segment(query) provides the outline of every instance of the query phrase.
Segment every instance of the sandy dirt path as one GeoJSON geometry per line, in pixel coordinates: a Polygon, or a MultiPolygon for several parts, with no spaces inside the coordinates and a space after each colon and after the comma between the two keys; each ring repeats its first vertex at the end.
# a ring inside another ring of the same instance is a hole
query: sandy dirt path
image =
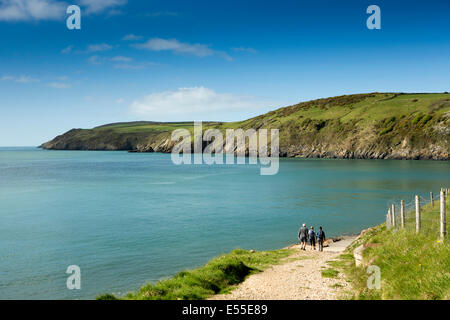
{"type": "Polygon", "coordinates": [[[296,245],[289,247],[295,249],[295,253],[285,259],[286,262],[271,267],[260,273],[252,275],[248,278],[229,294],[216,295],[210,298],[212,300],[248,300],[252,299],[259,300],[330,300],[337,299],[342,291],[350,287],[340,272],[337,278],[326,278],[322,277],[321,271],[329,267],[326,262],[337,258],[356,237],[347,237],[340,241],[331,243],[329,247],[325,247],[323,252],[311,251],[308,246],[306,251],[300,250],[300,245],[296,245]]]}

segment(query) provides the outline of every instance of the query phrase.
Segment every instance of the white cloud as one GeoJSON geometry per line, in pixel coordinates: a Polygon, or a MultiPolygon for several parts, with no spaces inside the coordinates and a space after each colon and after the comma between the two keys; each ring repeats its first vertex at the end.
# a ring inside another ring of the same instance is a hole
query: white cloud
{"type": "Polygon", "coordinates": [[[258,52],[254,49],[250,47],[235,47],[230,49],[234,50],[232,51],[239,52],[255,53],[258,52]]]}
{"type": "Polygon", "coordinates": [[[78,1],[80,5],[85,7],[86,9],[86,13],[90,14],[93,13],[99,13],[104,11],[105,10],[113,8],[119,6],[125,5],[127,2],[126,0],[80,0],[78,1]]]}
{"type": "Polygon", "coordinates": [[[129,34],[125,36],[122,39],[122,40],[127,41],[134,41],[142,39],[144,37],[132,34],[129,34]]]}
{"type": "Polygon", "coordinates": [[[40,80],[36,78],[34,78],[30,76],[20,76],[15,79],[15,82],[22,83],[41,82],[40,81],[40,80]]]}
{"type": "Polygon", "coordinates": [[[44,20],[61,20],[65,18],[65,11],[67,7],[66,3],[53,0],[0,0],[0,21],[21,21],[44,20]]]}
{"type": "Polygon", "coordinates": [[[123,56],[117,56],[110,58],[111,61],[120,62],[127,62],[132,61],[132,58],[123,56]]]}
{"type": "MultiPolygon", "coordinates": [[[[53,0],[0,0],[0,21],[22,21],[45,20],[62,20],[66,18],[66,10],[69,4],[68,2],[53,0]]],[[[97,14],[107,10],[109,15],[116,15],[121,12],[113,8],[127,4],[127,0],[79,0],[74,2],[82,7],[82,13],[91,14],[97,14]]]]}
{"type": "Polygon", "coordinates": [[[0,80],[5,81],[10,81],[18,83],[25,83],[40,82],[40,79],[34,78],[30,76],[24,75],[16,76],[6,75],[1,78],[0,79],[0,80]]]}
{"type": "Polygon", "coordinates": [[[108,13],[108,17],[113,17],[123,15],[126,13],[120,10],[114,9],[111,10],[108,13]]]}
{"type": "Polygon", "coordinates": [[[210,116],[215,113],[225,113],[238,110],[243,111],[247,111],[265,106],[268,102],[258,101],[255,97],[225,93],[218,93],[211,89],[203,87],[191,87],[187,88],[180,88],[175,91],[168,91],[150,94],[139,100],[133,101],[130,106],[131,112],[140,115],[152,116],[153,119],[160,117],[165,117],[174,115],[183,117],[187,120],[193,119],[196,115],[204,113],[210,116]]]}
{"type": "Polygon", "coordinates": [[[121,104],[125,102],[125,100],[123,98],[119,98],[114,101],[118,104],[121,104]]]}
{"type": "Polygon", "coordinates": [[[73,47],[73,45],[70,45],[61,50],[61,53],[66,54],[70,53],[72,51],[73,47]]]}
{"type": "Polygon", "coordinates": [[[114,65],[115,70],[116,69],[129,70],[141,70],[151,66],[155,66],[159,65],[159,64],[151,62],[144,62],[140,63],[119,63],[114,65]]]}
{"type": "Polygon", "coordinates": [[[175,39],[151,38],[146,43],[136,45],[136,47],[147,49],[153,51],[171,51],[179,53],[185,53],[195,55],[201,57],[209,56],[214,54],[214,51],[206,45],[200,44],[196,44],[182,43],[175,39]]]}
{"type": "Polygon", "coordinates": [[[214,55],[218,55],[228,60],[233,60],[225,53],[220,51],[216,51],[212,49],[207,45],[203,44],[192,44],[178,41],[177,39],[173,39],[151,38],[147,42],[139,44],[135,44],[134,46],[141,49],[146,49],[152,51],[171,51],[175,53],[182,54],[187,54],[196,56],[201,57],[205,57],[214,55]]]}
{"type": "MultiPolygon", "coordinates": [[[[35,78],[31,76],[27,75],[14,76],[10,75],[6,75],[2,77],[1,76],[0,81],[6,81],[24,84],[41,82],[41,79],[35,78]]],[[[56,81],[45,83],[46,86],[59,89],[69,88],[72,86],[67,82],[70,78],[66,76],[59,76],[54,78],[56,81]]]]}
{"type": "Polygon", "coordinates": [[[96,55],[89,57],[88,60],[89,63],[95,65],[99,65],[103,63],[103,59],[100,57],[96,55]]]}
{"type": "Polygon", "coordinates": [[[87,52],[98,52],[111,50],[113,48],[112,46],[105,43],[101,43],[103,44],[93,44],[88,46],[87,48],[87,52]]]}
{"type": "Polygon", "coordinates": [[[123,64],[115,64],[114,67],[115,69],[128,70],[141,70],[146,68],[146,66],[145,65],[135,64],[129,64],[125,63],[123,64]]]}
{"type": "Polygon", "coordinates": [[[58,89],[64,89],[72,87],[70,85],[70,84],[63,82],[53,82],[46,84],[50,87],[58,89]]]}
{"type": "Polygon", "coordinates": [[[133,59],[130,57],[123,56],[105,57],[95,55],[92,56],[87,59],[87,62],[93,65],[98,65],[107,64],[111,61],[111,64],[114,69],[130,70],[141,70],[146,68],[150,66],[155,66],[160,64],[149,62],[138,62],[132,63],[133,59]]]}

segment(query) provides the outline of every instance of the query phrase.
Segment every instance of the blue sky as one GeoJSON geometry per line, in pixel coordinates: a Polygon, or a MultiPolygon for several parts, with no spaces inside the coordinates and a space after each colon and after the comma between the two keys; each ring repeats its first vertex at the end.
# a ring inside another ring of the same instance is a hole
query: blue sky
{"type": "Polygon", "coordinates": [[[88,128],[111,122],[142,120],[156,121],[207,120],[231,121],[245,119],[279,107],[311,99],[346,94],[379,91],[434,92],[450,91],[450,4],[449,0],[411,1],[320,0],[272,1],[196,1],[72,0],[67,2],[52,0],[0,0],[0,146],[38,145],[72,128],[88,128]],[[65,10],[70,3],[81,7],[81,30],[67,30],[65,10]],[[366,8],[373,3],[381,8],[381,30],[369,30],[366,26],[366,8]]]}

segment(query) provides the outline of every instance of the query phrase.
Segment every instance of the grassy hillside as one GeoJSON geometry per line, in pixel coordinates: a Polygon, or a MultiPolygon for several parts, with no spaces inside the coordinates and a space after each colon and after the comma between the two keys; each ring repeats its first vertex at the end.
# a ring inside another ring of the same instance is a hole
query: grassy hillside
{"type": "MultiPolygon", "coordinates": [[[[244,121],[227,123],[209,122],[203,124],[203,129],[216,128],[223,131],[229,128],[255,129],[266,128],[276,128],[280,130],[280,151],[282,156],[295,157],[361,158],[428,159],[449,159],[450,151],[450,94],[433,94],[372,93],[342,96],[305,102],[273,111],[244,121]]],[[[145,122],[111,124],[89,129],[74,129],[42,145],[45,149],[100,150],[126,150],[144,152],[170,152],[174,144],[170,139],[171,131],[180,128],[186,128],[192,132],[193,128],[191,122],[169,123],[145,122]]]]}
{"type": "MultiPolygon", "coordinates": [[[[435,203],[433,208],[429,204],[422,208],[422,229],[420,234],[415,234],[415,214],[412,212],[407,215],[405,230],[386,229],[385,224],[371,229],[351,246],[349,254],[342,255],[340,260],[332,262],[333,266],[344,272],[347,278],[352,284],[354,289],[349,296],[355,299],[399,299],[403,300],[418,299],[450,299],[450,241],[448,237],[443,243],[439,238],[439,203],[435,203]],[[368,265],[377,265],[381,270],[381,289],[368,289],[366,284],[368,276],[366,269],[368,265]],[[355,248],[363,244],[367,247],[363,252],[363,265],[356,268],[352,253],[355,248]]],[[[450,207],[450,201],[447,201],[446,208],[448,214],[450,207]]],[[[450,228],[447,223],[447,235],[450,228]]]]}
{"type": "MultiPolygon", "coordinates": [[[[279,263],[281,259],[290,255],[293,250],[286,249],[267,251],[249,251],[237,249],[228,254],[222,255],[212,260],[202,267],[194,270],[183,271],[168,279],[160,281],[154,284],[148,284],[143,286],[136,292],[131,292],[121,299],[144,300],[176,300],[181,299],[185,300],[200,299],[204,299],[215,294],[228,292],[233,286],[243,281],[248,276],[263,270],[267,267],[279,263]]],[[[103,294],[97,297],[98,300],[114,300],[118,298],[111,294],[103,294]]]]}

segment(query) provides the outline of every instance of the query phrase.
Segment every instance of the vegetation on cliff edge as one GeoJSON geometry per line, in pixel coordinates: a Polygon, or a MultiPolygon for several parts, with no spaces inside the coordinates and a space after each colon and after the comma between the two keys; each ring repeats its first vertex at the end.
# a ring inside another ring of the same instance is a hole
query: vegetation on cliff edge
{"type": "Polygon", "coordinates": [[[228,292],[234,286],[242,282],[247,276],[261,271],[270,266],[280,262],[281,259],[289,256],[293,251],[289,249],[285,249],[269,251],[248,251],[240,249],[236,249],[230,253],[219,256],[210,261],[205,265],[197,269],[183,271],[178,273],[171,278],[144,285],[136,292],[129,293],[124,297],[119,298],[111,294],[102,294],[97,297],[98,300],[112,300],[121,299],[144,300],[181,300],[204,299],[215,294],[228,292]]]}
{"type": "MultiPolygon", "coordinates": [[[[288,156],[342,158],[379,158],[434,159],[448,160],[450,156],[450,95],[446,93],[420,94],[388,93],[371,93],[350,95],[314,100],[278,109],[262,115],[241,122],[203,122],[203,129],[217,128],[223,132],[228,128],[257,129],[271,129],[276,128],[280,130],[280,151],[282,156],[288,156]]],[[[164,123],[143,121],[139,122],[109,124],[91,129],[73,129],[41,146],[47,149],[95,150],[125,150],[145,152],[170,152],[175,142],[170,141],[171,132],[181,127],[193,131],[193,122],[164,123]]]]}

